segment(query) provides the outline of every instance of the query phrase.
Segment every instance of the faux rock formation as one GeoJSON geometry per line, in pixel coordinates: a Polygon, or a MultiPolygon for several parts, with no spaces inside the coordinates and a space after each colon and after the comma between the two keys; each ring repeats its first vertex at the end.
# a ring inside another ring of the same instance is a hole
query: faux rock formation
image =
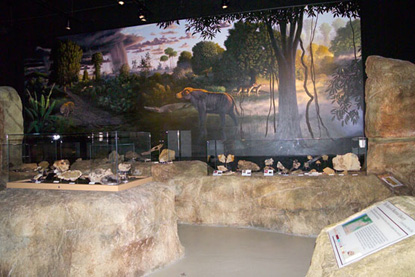
{"type": "Polygon", "coordinates": [[[57,178],[68,181],[75,181],[81,177],[82,176],[82,172],[78,170],[70,170],[60,173],[57,174],[57,178]]]}
{"type": "Polygon", "coordinates": [[[65,159],[61,159],[63,160],[58,160],[54,162],[53,166],[57,171],[58,172],[63,172],[69,170],[70,164],[69,160],[65,159]]]}
{"type": "Polygon", "coordinates": [[[159,162],[163,163],[164,162],[169,162],[175,160],[175,151],[173,150],[167,149],[163,149],[159,156],[159,162]]]}
{"type": "Polygon", "coordinates": [[[330,176],[322,175],[318,176],[288,177],[276,176],[271,178],[267,177],[254,177],[232,176],[232,178],[219,178],[212,176],[180,177],[176,175],[166,183],[176,189],[176,209],[180,222],[192,224],[201,224],[264,228],[280,232],[302,235],[316,235],[327,225],[341,220],[376,202],[393,195],[376,175],[343,176],[330,176]]]}
{"type": "Polygon", "coordinates": [[[112,169],[108,169],[98,168],[93,170],[89,173],[88,177],[91,183],[92,182],[97,183],[101,183],[101,180],[106,176],[111,175],[113,174],[111,170],[112,169]]]}
{"type": "Polygon", "coordinates": [[[238,163],[238,170],[243,171],[241,170],[246,170],[259,171],[260,169],[260,168],[256,163],[249,161],[243,160],[239,160],[238,163]]]}
{"type": "Polygon", "coordinates": [[[175,211],[174,191],[159,183],[151,183],[116,193],[97,192],[62,191],[9,189],[0,192],[0,271],[2,276],[128,276],[143,276],[158,268],[171,263],[183,256],[184,250],[180,243],[177,231],[177,217],[175,211]]]}
{"type": "Polygon", "coordinates": [[[35,171],[38,167],[39,166],[35,163],[25,163],[18,166],[13,166],[11,169],[11,170],[19,172],[31,172],[35,171]]]}
{"type": "Polygon", "coordinates": [[[393,59],[384,58],[379,56],[369,56],[366,61],[366,73],[368,77],[365,86],[366,111],[365,120],[365,133],[368,138],[384,138],[415,137],[415,115],[414,111],[415,103],[415,65],[411,62],[393,59]]]}
{"type": "Polygon", "coordinates": [[[366,63],[366,72],[368,77],[365,87],[366,108],[365,123],[365,131],[368,141],[367,172],[372,173],[391,173],[415,192],[415,114],[413,110],[415,106],[415,65],[410,62],[385,58],[377,56],[368,56],[366,63]]]}
{"type": "Polygon", "coordinates": [[[415,193],[415,139],[411,140],[405,139],[407,140],[388,141],[373,139],[369,141],[369,145],[367,159],[367,172],[377,174],[391,173],[403,183],[411,188],[415,193]]]}
{"type": "MultiPolygon", "coordinates": [[[[396,276],[412,276],[415,271],[415,265],[414,261],[415,253],[415,236],[412,236],[385,248],[360,260],[342,268],[338,268],[327,233],[328,229],[335,225],[343,223],[361,215],[364,211],[343,219],[338,223],[325,227],[318,236],[310,267],[306,276],[309,277],[348,276],[364,277],[369,276],[379,276],[383,277],[396,276]]],[[[387,200],[402,210],[411,217],[415,219],[415,198],[407,196],[405,197],[394,197],[387,200]]]]}
{"type": "MultiPolygon", "coordinates": [[[[179,161],[169,164],[151,164],[151,175],[154,181],[166,182],[178,176],[189,177],[201,177],[206,176],[214,170],[208,166],[205,162],[199,161],[179,161]]],[[[144,164],[149,164],[148,162],[144,164]]]]}
{"type": "Polygon", "coordinates": [[[356,154],[352,153],[348,153],[344,155],[337,155],[337,156],[333,158],[332,163],[333,161],[333,168],[337,171],[359,171],[361,167],[360,164],[359,160],[356,154]]]}
{"type": "MultiPolygon", "coordinates": [[[[24,132],[23,119],[22,103],[19,95],[16,90],[11,87],[5,86],[0,86],[0,162],[4,161],[6,157],[2,157],[3,149],[5,141],[5,134],[19,134],[23,135],[24,132]]],[[[13,147],[9,149],[9,162],[16,166],[20,165],[22,162],[22,153],[20,147],[13,147]]],[[[21,136],[17,137],[11,138],[13,144],[20,144],[22,141],[22,137],[21,136]]],[[[1,171],[1,165],[0,167],[0,173],[1,171]]]]}

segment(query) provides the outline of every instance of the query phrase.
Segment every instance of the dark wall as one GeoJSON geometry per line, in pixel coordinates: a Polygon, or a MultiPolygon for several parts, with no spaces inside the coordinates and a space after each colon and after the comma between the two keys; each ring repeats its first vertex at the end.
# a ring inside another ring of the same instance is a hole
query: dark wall
{"type": "MultiPolygon", "coordinates": [[[[370,55],[380,55],[386,57],[408,60],[415,63],[415,52],[410,41],[413,39],[413,34],[412,29],[415,24],[415,16],[412,15],[411,1],[407,0],[361,0],[362,12],[361,19],[362,45],[363,59],[370,55]]],[[[51,41],[57,33],[63,27],[51,24],[49,28],[42,28],[37,33],[32,31],[28,32],[21,27],[7,26],[0,26],[0,85],[8,85],[16,88],[19,93],[23,93],[23,61],[25,57],[30,57],[36,46],[42,45],[47,41],[51,41]]],[[[250,4],[249,9],[256,9],[252,6],[255,1],[244,1],[250,4]]],[[[287,5],[292,4],[296,1],[285,1],[287,5]]],[[[200,12],[195,11],[195,16],[198,16],[200,12]]],[[[119,27],[114,21],[114,27],[119,27]]],[[[95,29],[100,29],[98,25],[95,29]]]]}
{"type": "Polygon", "coordinates": [[[413,1],[407,0],[361,0],[362,13],[361,20],[362,44],[362,49],[364,61],[368,55],[378,55],[386,57],[407,60],[415,64],[415,55],[414,46],[412,42],[414,34],[413,31],[415,24],[415,17],[413,14],[413,1]]]}

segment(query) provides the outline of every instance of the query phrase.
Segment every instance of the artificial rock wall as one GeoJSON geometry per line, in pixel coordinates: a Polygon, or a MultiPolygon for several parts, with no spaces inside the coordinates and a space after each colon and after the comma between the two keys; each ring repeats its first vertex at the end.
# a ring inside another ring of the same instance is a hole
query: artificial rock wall
{"type": "Polygon", "coordinates": [[[239,227],[252,227],[305,236],[316,236],[327,225],[341,220],[357,212],[374,203],[385,199],[393,195],[375,175],[366,175],[362,174],[358,176],[347,175],[349,176],[290,177],[279,176],[269,177],[260,176],[256,177],[230,176],[217,177],[213,176],[184,177],[178,176],[170,179],[167,184],[176,191],[176,210],[179,222],[191,224],[221,225],[239,227]]]}
{"type": "MultiPolygon", "coordinates": [[[[415,264],[414,260],[415,254],[415,236],[412,236],[385,248],[343,268],[338,267],[336,261],[327,231],[336,225],[344,223],[363,214],[366,210],[371,208],[372,206],[339,222],[326,227],[321,231],[317,239],[310,267],[306,276],[309,277],[335,277],[352,276],[356,277],[379,276],[385,277],[394,276],[406,277],[414,276],[415,268],[415,264]]],[[[387,199],[389,201],[411,217],[415,219],[415,197],[409,196],[400,196],[387,199]]]]}
{"type": "MultiPolygon", "coordinates": [[[[6,161],[5,155],[6,151],[5,142],[6,144],[5,136],[8,134],[23,134],[23,122],[22,105],[20,97],[15,89],[5,86],[0,86],[0,163],[1,161],[0,170],[0,190],[3,186],[5,181],[5,173],[3,172],[6,165],[5,163],[6,161]]],[[[14,149],[14,152],[10,153],[10,157],[12,162],[16,164],[21,164],[21,151],[18,149],[14,149]]]]}
{"type": "Polygon", "coordinates": [[[151,183],[117,193],[105,192],[66,191],[12,189],[0,190],[0,276],[142,276],[183,256],[184,250],[179,240],[177,230],[177,217],[175,211],[174,192],[161,183],[151,183]]]}
{"type": "Polygon", "coordinates": [[[368,173],[391,173],[411,188],[413,194],[414,193],[415,183],[415,65],[407,61],[384,58],[379,56],[369,56],[366,62],[366,68],[367,78],[365,91],[366,105],[365,132],[369,142],[368,146],[367,169],[368,173]]]}

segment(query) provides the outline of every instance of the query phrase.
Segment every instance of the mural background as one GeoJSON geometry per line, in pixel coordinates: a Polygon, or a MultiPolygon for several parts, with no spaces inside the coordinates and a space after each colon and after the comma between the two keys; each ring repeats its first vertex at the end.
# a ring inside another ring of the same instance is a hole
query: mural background
{"type": "Polygon", "coordinates": [[[167,23],[143,25],[60,38],[54,46],[36,48],[37,56],[27,60],[25,72],[29,104],[26,108],[26,132],[56,132],[65,133],[110,130],[143,131],[152,132],[153,145],[164,139],[166,130],[191,130],[194,152],[205,152],[206,140],[279,141],[306,139],[310,144],[300,146],[309,150],[312,144],[323,155],[327,148],[334,148],[343,142],[337,139],[364,136],[363,113],[363,77],[361,60],[360,21],[356,14],[338,13],[336,9],[309,6],[213,18],[209,28],[200,28],[199,23],[206,19],[193,19],[167,23]],[[207,114],[207,135],[201,135],[197,110],[189,103],[175,96],[186,87],[198,88],[231,95],[239,113],[237,126],[227,115],[225,127],[221,131],[219,115],[207,114]],[[248,93],[249,89],[259,86],[259,90],[248,93]],[[281,52],[280,57],[273,42],[277,44],[281,52]]]}

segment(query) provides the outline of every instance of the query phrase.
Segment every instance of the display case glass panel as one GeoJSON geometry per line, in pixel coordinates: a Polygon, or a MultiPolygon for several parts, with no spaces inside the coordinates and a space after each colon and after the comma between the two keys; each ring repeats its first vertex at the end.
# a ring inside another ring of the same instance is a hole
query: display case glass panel
{"type": "Polygon", "coordinates": [[[119,190],[130,187],[135,183],[143,183],[142,181],[149,181],[151,174],[151,134],[146,132],[101,132],[82,134],[43,134],[7,135],[6,156],[6,171],[8,175],[8,187],[12,187],[15,183],[19,187],[29,188],[74,189],[78,187],[82,190],[119,190]]]}
{"type": "Polygon", "coordinates": [[[324,169],[329,168],[340,174],[345,171],[361,172],[365,170],[367,149],[366,138],[362,137],[355,137],[351,138],[323,139],[270,140],[213,140],[207,141],[207,148],[208,164],[216,170],[232,172],[239,172],[246,168],[251,167],[261,172],[267,169],[272,169],[275,173],[286,174],[295,174],[322,173],[324,169]],[[347,155],[339,161],[338,155],[347,155]],[[341,166],[349,167],[348,170],[341,166]]]}

